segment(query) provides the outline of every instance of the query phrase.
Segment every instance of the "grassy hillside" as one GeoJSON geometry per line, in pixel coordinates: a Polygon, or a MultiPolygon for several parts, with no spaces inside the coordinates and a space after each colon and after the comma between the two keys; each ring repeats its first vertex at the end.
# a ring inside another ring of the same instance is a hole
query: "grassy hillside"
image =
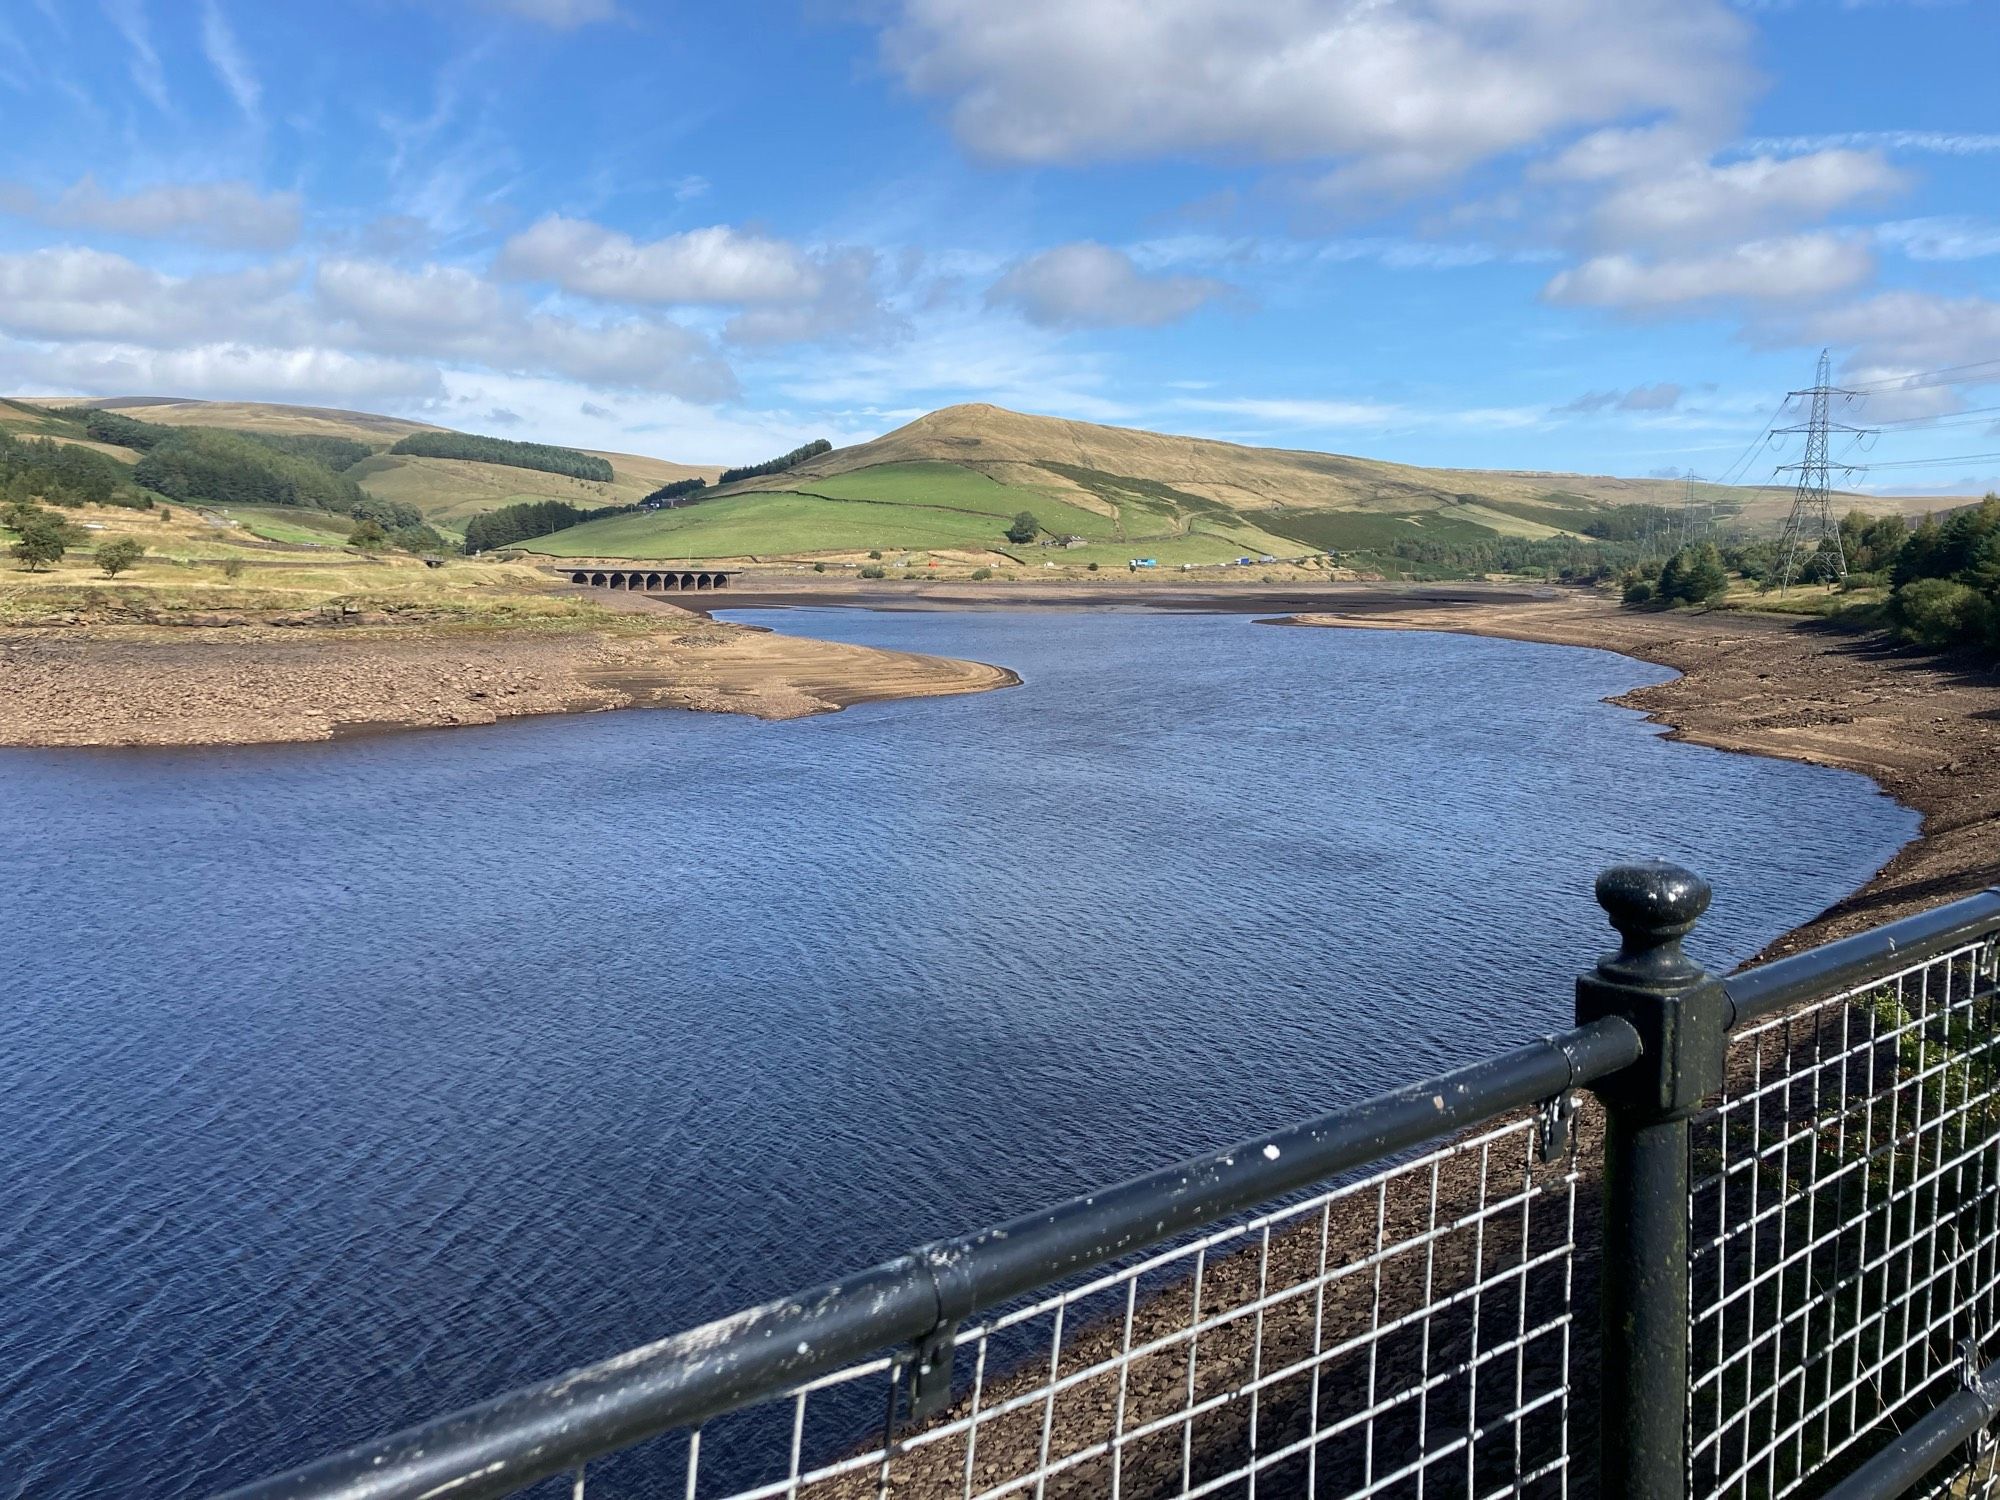
{"type": "MultiPolygon", "coordinates": [[[[607,519],[525,544],[552,555],[648,558],[850,554],[867,549],[939,549],[1076,563],[1154,556],[1162,562],[1217,562],[1249,554],[1386,553],[1400,542],[1472,543],[1499,538],[1534,540],[1575,536],[1617,506],[1650,505],[1678,510],[1687,490],[1681,481],[1514,471],[1437,470],[1309,451],[1268,449],[1021,414],[982,404],[937,411],[873,441],[824,454],[783,472],[742,481],[671,512],[607,519]],[[1058,552],[1004,542],[1007,520],[1023,509],[1032,511],[1047,534],[1081,536],[1087,545],[1058,552]]],[[[1761,530],[1780,524],[1790,500],[1777,492],[1695,486],[1718,515],[1761,530]]],[[[1854,496],[1851,503],[1874,509],[1925,509],[1927,504],[1854,496]]]]}
{"type": "MultiPolygon", "coordinates": [[[[0,399],[0,423],[18,436],[50,436],[62,441],[81,441],[31,408],[114,410],[146,422],[169,426],[219,428],[252,433],[336,436],[363,442],[378,452],[345,472],[373,495],[414,505],[434,527],[457,534],[472,515],[522,501],[559,500],[584,508],[630,504],[670,481],[699,476],[712,482],[721,473],[721,466],[689,466],[646,456],[586,450],[611,462],[615,478],[607,485],[498,464],[388,454],[385,450],[402,437],[418,432],[447,430],[426,423],[334,408],[140,397],[89,399],[25,398],[20,404],[0,399]]],[[[139,457],[129,449],[85,442],[128,463],[139,457]]]]}
{"type": "Polygon", "coordinates": [[[618,556],[655,559],[859,552],[892,549],[1029,556],[1045,549],[1007,542],[1004,534],[1018,512],[1032,512],[1047,538],[1079,537],[1085,545],[1060,550],[1063,562],[1120,561],[1141,554],[1175,562],[1220,562],[1242,554],[1302,550],[1220,510],[1183,513],[1151,496],[1134,494],[1086,505],[945,462],[887,464],[831,475],[789,489],[740,492],[673,510],[608,518],[524,544],[527,549],[562,556],[618,556]]]}

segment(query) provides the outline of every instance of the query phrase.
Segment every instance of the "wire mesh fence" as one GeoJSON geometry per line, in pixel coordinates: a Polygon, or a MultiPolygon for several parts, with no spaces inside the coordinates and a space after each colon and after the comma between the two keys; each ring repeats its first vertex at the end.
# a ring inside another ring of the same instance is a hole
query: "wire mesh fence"
{"type": "MultiPolygon", "coordinates": [[[[2000,1352],[2000,1006],[1992,941],[1982,937],[1733,1034],[1723,1094],[1695,1120],[1691,1140],[1691,1492],[1701,1496],[1779,1496],[1819,1492],[1869,1451],[1871,1436],[1905,1431],[2000,1352]]],[[[1938,1493],[1987,1495],[1995,1486],[1990,1463],[1940,1475],[1938,1493]]]]}
{"type": "Polygon", "coordinates": [[[958,1331],[948,1358],[955,1376],[946,1408],[928,1421],[910,1421],[911,1352],[903,1351],[828,1374],[774,1402],[729,1413],[676,1438],[640,1472],[574,1476],[573,1494],[677,1493],[694,1500],[854,1500],[882,1496],[1118,1496],[1563,1496],[1570,1491],[1578,1157],[1574,1139],[1552,1140],[1537,1118],[1504,1123],[1395,1166],[1088,1278],[958,1331]]]}

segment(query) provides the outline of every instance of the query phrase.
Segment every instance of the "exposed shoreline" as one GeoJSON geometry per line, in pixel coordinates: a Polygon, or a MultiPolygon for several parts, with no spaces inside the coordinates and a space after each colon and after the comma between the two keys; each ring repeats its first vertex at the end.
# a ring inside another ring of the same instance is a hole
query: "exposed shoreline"
{"type": "Polygon", "coordinates": [[[1641,613],[1623,610],[1597,594],[1568,591],[1554,598],[1381,610],[1302,613],[1277,623],[1344,628],[1439,631],[1608,650],[1674,669],[1680,677],[1611,699],[1669,727],[1669,737],[1729,750],[1791,759],[1861,772],[1922,817],[1920,831],[1859,890],[1767,946],[1760,959],[1815,945],[2000,884],[2000,669],[1903,650],[1880,637],[1841,634],[1816,623],[1743,613],[1641,613]]]}
{"type": "Polygon", "coordinates": [[[865,702],[978,692],[1019,684],[1014,672],[986,664],[788,636],[755,628],[684,617],[677,629],[534,631],[407,625],[301,629],[258,625],[153,627],[124,625],[0,630],[0,748],[215,746],[322,741],[359,734],[497,722],[506,718],[639,707],[668,707],[787,720],[865,702]]]}

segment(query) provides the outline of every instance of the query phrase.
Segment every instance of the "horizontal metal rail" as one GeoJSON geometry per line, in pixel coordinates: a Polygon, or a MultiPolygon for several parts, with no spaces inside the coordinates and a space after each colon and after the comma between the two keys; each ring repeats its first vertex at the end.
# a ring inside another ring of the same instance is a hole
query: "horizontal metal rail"
{"type": "Polygon", "coordinates": [[[1734,1011],[1728,1023],[1733,1026],[1868,984],[2000,929],[2000,887],[1735,974],[1724,982],[1724,991],[1734,1011]]]}
{"type": "Polygon", "coordinates": [[[1981,1369],[1969,1384],[1930,1412],[1908,1432],[1899,1434],[1849,1477],[1826,1492],[1822,1500],[1895,1500],[1911,1491],[1933,1469],[1952,1456],[1954,1450],[1978,1437],[2000,1412],[2000,1361],[1981,1369]]]}
{"type": "Polygon", "coordinates": [[[959,1239],[937,1242],[843,1280],[737,1314],[227,1493],[223,1500],[477,1500],[509,1494],[606,1453],[787,1391],[859,1358],[944,1334],[965,1317],[1063,1277],[1107,1264],[1186,1231],[1445,1136],[1554,1098],[1631,1066],[1643,1052],[1638,1031],[1624,1019],[1610,1016],[1434,1078],[959,1239]]]}

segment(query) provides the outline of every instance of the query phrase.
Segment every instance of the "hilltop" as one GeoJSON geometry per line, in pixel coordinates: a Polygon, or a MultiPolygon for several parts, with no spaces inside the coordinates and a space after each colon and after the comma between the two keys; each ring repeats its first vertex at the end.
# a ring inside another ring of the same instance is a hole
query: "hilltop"
{"type": "MultiPolygon", "coordinates": [[[[1410,541],[1464,546],[1504,538],[1536,541],[1603,532],[1621,506],[1679,510],[1689,489],[1683,481],[1522,471],[1433,469],[1306,450],[1274,449],[1020,413],[982,403],[935,411],[881,437],[714,490],[677,510],[602,519],[525,545],[554,555],[650,558],[858,553],[865,549],[910,549],[1026,560],[1028,554],[1001,539],[1007,521],[1023,509],[1034,514],[1045,539],[1072,537],[1064,561],[1121,561],[1138,551],[1167,563],[1214,563],[1245,553],[1280,556],[1323,551],[1378,554],[1410,541]]],[[[1697,484],[1695,497],[1744,529],[1766,530],[1780,523],[1790,497],[1769,491],[1697,484]]],[[[1853,495],[1851,503],[1877,509],[1904,503],[1853,495]]]]}

